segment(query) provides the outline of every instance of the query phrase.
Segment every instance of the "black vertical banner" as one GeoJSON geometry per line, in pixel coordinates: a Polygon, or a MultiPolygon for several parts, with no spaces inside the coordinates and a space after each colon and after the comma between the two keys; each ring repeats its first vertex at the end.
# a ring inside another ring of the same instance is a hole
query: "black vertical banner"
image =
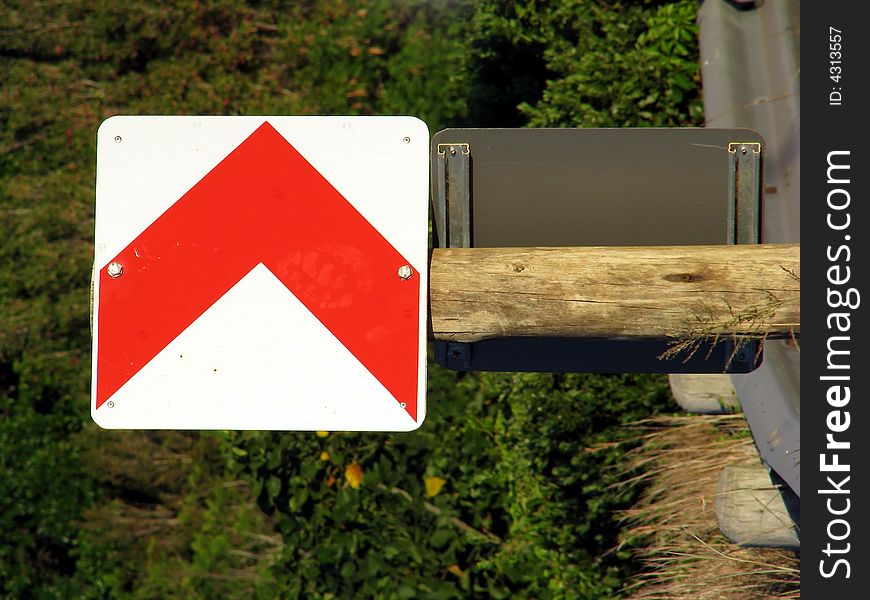
{"type": "Polygon", "coordinates": [[[870,235],[868,135],[870,103],[866,83],[870,52],[870,26],[866,18],[866,3],[846,0],[816,1],[803,3],[801,41],[802,123],[801,224],[802,300],[801,348],[802,408],[801,584],[803,598],[870,598],[870,530],[868,524],[870,477],[870,408],[868,404],[870,362],[867,358],[869,291],[866,283],[870,264],[870,235]]]}

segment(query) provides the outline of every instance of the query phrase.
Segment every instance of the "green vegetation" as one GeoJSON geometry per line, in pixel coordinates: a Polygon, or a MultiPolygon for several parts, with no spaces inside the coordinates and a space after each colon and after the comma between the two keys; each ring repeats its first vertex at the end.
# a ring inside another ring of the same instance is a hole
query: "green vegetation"
{"type": "Polygon", "coordinates": [[[421,431],[407,435],[133,432],[103,432],[90,422],[88,294],[92,255],[95,131],[102,120],[114,114],[413,114],[425,120],[433,132],[450,125],[503,126],[632,126],[696,124],[699,113],[693,2],[571,2],[412,0],[295,2],[223,0],[163,2],[8,1],[0,9],[0,411],[0,596],[13,598],[460,597],[602,598],[615,595],[634,568],[626,553],[612,551],[619,528],[612,510],[629,506],[634,494],[608,488],[620,449],[586,452],[588,447],[615,439],[620,424],[666,408],[665,379],[645,376],[458,374],[430,368],[429,417],[421,431]]]}

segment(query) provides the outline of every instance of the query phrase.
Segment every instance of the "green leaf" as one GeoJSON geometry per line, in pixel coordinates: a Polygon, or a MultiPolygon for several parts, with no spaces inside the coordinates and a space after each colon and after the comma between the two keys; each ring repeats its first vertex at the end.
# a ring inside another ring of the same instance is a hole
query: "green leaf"
{"type": "Polygon", "coordinates": [[[268,495],[272,499],[276,498],[280,492],[281,488],[281,481],[278,477],[270,476],[267,482],[266,486],[268,495]]]}

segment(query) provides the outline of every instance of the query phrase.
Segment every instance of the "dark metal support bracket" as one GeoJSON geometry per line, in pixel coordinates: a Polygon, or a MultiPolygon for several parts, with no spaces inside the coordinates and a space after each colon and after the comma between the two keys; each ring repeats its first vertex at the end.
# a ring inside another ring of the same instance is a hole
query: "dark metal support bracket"
{"type": "MultiPolygon", "coordinates": [[[[471,248],[472,215],[471,210],[471,155],[469,143],[443,143],[438,145],[436,150],[437,164],[437,174],[433,182],[435,238],[439,247],[446,248],[471,248]]],[[[455,370],[469,370],[471,366],[471,344],[451,342],[447,343],[436,342],[435,350],[440,362],[455,370]]]]}
{"type": "MultiPolygon", "coordinates": [[[[729,162],[729,206],[727,223],[728,229],[728,240],[730,244],[760,244],[761,219],[762,145],[757,142],[733,142],[728,144],[729,162]]],[[[727,370],[732,371],[739,363],[753,364],[757,359],[759,342],[751,341],[739,345],[729,339],[725,343],[726,351],[730,358],[727,370]]]]}
{"type": "Polygon", "coordinates": [[[729,161],[729,193],[728,234],[729,244],[756,244],[760,242],[761,208],[762,148],[760,143],[733,142],[728,145],[729,161]]]}
{"type": "Polygon", "coordinates": [[[437,176],[434,182],[436,204],[435,209],[435,223],[438,242],[440,247],[471,247],[471,159],[469,143],[455,143],[451,144],[437,144],[437,176]]]}

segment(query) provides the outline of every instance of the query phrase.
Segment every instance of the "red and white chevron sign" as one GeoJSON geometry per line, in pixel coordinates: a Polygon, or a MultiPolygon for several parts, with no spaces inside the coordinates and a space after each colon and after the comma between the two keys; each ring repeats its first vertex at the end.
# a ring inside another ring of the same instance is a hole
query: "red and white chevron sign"
{"type": "Polygon", "coordinates": [[[409,431],[419,427],[425,416],[425,354],[428,191],[428,131],[422,121],[407,117],[122,117],[105,120],[98,133],[93,336],[92,416],[101,427],[117,428],[409,431]]]}

